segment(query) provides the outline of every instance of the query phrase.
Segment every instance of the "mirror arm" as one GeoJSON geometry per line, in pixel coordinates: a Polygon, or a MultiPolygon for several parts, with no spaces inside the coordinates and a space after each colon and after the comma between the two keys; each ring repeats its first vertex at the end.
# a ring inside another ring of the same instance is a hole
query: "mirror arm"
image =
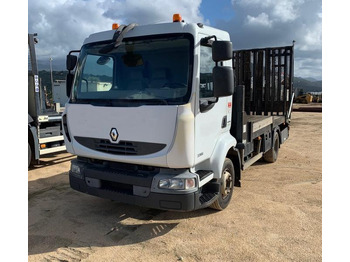
{"type": "Polygon", "coordinates": [[[203,113],[207,112],[208,111],[214,107],[214,106],[218,101],[218,97],[215,97],[215,100],[211,100],[210,98],[204,98],[200,99],[200,112],[203,113]]]}
{"type": "Polygon", "coordinates": [[[71,53],[80,53],[81,50],[71,50],[68,55],[71,55],[71,53]]]}
{"type": "Polygon", "coordinates": [[[214,35],[210,36],[208,36],[201,39],[200,44],[203,45],[208,45],[209,40],[212,38],[216,39],[214,40],[217,41],[217,37],[214,35]]]}

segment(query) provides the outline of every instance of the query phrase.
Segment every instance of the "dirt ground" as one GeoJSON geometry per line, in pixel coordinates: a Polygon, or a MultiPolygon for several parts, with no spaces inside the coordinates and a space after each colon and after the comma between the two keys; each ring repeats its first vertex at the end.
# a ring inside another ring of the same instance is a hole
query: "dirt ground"
{"type": "Polygon", "coordinates": [[[322,261],[322,113],[293,112],[290,137],[280,148],[278,161],[270,165],[259,161],[242,173],[242,188],[235,188],[234,195],[228,208],[220,212],[208,209],[185,213],[161,211],[118,203],[73,191],[69,186],[67,173],[72,156],[66,153],[44,158],[41,164],[30,170],[28,179],[29,187],[28,205],[29,211],[28,239],[29,261],[209,261],[322,261]]]}

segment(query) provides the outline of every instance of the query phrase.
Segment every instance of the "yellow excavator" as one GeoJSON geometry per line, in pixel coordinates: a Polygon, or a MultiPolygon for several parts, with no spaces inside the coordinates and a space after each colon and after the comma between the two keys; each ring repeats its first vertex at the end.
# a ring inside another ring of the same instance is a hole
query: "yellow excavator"
{"type": "Polygon", "coordinates": [[[299,95],[297,98],[296,96],[295,103],[300,103],[307,104],[312,102],[313,100],[313,96],[311,94],[307,93],[308,94],[299,95]]]}

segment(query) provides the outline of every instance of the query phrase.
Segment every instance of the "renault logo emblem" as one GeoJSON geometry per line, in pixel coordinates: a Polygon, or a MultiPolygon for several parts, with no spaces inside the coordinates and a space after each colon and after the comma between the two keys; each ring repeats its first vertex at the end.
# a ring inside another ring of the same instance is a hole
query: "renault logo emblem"
{"type": "Polygon", "coordinates": [[[118,137],[118,133],[116,128],[112,128],[110,132],[110,136],[113,142],[114,140],[114,142],[117,141],[118,137]]]}

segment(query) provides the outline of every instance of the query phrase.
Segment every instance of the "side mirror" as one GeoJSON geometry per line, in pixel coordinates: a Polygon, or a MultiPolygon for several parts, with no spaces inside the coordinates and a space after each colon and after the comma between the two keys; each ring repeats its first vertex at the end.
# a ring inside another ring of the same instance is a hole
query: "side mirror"
{"type": "Polygon", "coordinates": [[[212,57],[213,61],[217,62],[224,61],[232,59],[233,54],[232,47],[232,42],[228,41],[215,41],[213,42],[212,43],[212,57]]]}
{"type": "Polygon", "coordinates": [[[69,54],[68,53],[66,60],[66,67],[68,71],[70,71],[74,69],[76,65],[77,61],[77,56],[76,56],[69,54]]]}
{"type": "Polygon", "coordinates": [[[231,67],[221,66],[215,66],[213,69],[213,85],[214,97],[223,97],[233,95],[234,91],[234,77],[233,70],[231,67]]]}
{"type": "Polygon", "coordinates": [[[66,78],[66,93],[67,97],[70,97],[71,93],[72,86],[74,78],[74,74],[73,74],[70,72],[68,72],[66,78]]]}

